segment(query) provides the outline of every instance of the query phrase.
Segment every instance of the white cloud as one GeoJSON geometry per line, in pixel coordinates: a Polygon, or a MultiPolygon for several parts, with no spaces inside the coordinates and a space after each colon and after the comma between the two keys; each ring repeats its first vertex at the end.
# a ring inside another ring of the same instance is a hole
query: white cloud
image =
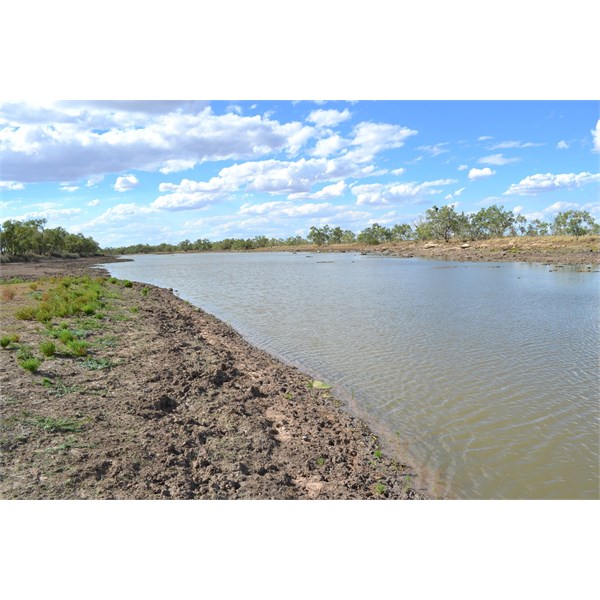
{"type": "Polygon", "coordinates": [[[94,175],[88,179],[87,184],[86,182],[86,187],[92,187],[96,185],[101,182],[104,178],[104,175],[94,175]]]}
{"type": "Polygon", "coordinates": [[[483,164],[495,165],[500,166],[516,162],[520,159],[516,158],[508,158],[503,156],[503,154],[494,154],[483,157],[478,160],[478,163],[483,164]]]}
{"type": "Polygon", "coordinates": [[[124,192],[134,188],[139,184],[139,181],[135,175],[125,175],[118,177],[114,185],[114,189],[119,192],[124,192]]]}
{"type": "Polygon", "coordinates": [[[381,183],[354,185],[351,189],[352,193],[357,197],[356,205],[379,205],[383,206],[399,202],[417,202],[426,196],[438,194],[443,192],[435,187],[456,183],[456,180],[448,179],[418,183],[414,182],[404,183],[380,184],[381,183]]]}
{"type": "Polygon", "coordinates": [[[333,109],[325,110],[319,109],[311,112],[307,118],[307,120],[313,123],[319,128],[328,127],[332,127],[351,118],[351,112],[347,109],[340,111],[333,109]]]}
{"type": "Polygon", "coordinates": [[[473,168],[469,170],[468,177],[471,180],[475,180],[491,176],[497,173],[490,168],[486,167],[482,169],[473,168]]]}
{"type": "Polygon", "coordinates": [[[593,139],[593,152],[600,153],[600,120],[598,120],[595,129],[591,130],[591,132],[593,139]]]}
{"type": "Polygon", "coordinates": [[[458,167],[457,166],[457,170],[462,171],[467,170],[469,165],[463,164],[458,167]]]}
{"type": "Polygon", "coordinates": [[[296,218],[311,216],[324,216],[332,213],[336,211],[336,207],[328,203],[320,203],[316,204],[312,203],[303,204],[299,205],[293,202],[277,201],[257,204],[244,204],[239,211],[239,215],[267,215],[271,218],[285,217],[296,218]]]}
{"type": "Polygon", "coordinates": [[[539,193],[559,190],[571,190],[582,186],[589,183],[600,182],[600,173],[594,174],[587,172],[576,174],[572,173],[555,175],[550,173],[542,174],[536,174],[525,178],[517,184],[512,184],[503,195],[535,195],[539,193]]]}
{"type": "Polygon", "coordinates": [[[336,153],[343,148],[348,145],[349,142],[336,134],[326,138],[322,139],[318,141],[313,151],[313,155],[322,157],[326,157],[336,153]]]}
{"type": "Polygon", "coordinates": [[[78,208],[58,209],[52,208],[48,208],[44,210],[28,212],[13,218],[16,220],[37,219],[42,218],[50,220],[59,218],[61,219],[82,213],[82,210],[78,208]]]}
{"type": "Polygon", "coordinates": [[[93,207],[98,205],[100,202],[100,200],[99,199],[95,199],[87,203],[87,206],[93,207]]]}
{"type": "Polygon", "coordinates": [[[320,190],[312,193],[304,192],[291,194],[287,197],[291,200],[300,199],[327,199],[339,197],[343,195],[347,187],[344,181],[342,180],[338,182],[324,187],[320,190]]]}
{"type": "Polygon", "coordinates": [[[393,170],[392,169],[391,173],[398,176],[404,174],[406,169],[404,168],[398,168],[393,170]]]}
{"type": "Polygon", "coordinates": [[[59,187],[60,191],[73,192],[78,190],[81,188],[78,186],[71,186],[64,184],[59,187]]]}
{"type": "Polygon", "coordinates": [[[542,146],[542,143],[525,142],[517,141],[505,141],[491,147],[490,150],[501,149],[509,149],[518,148],[516,149],[531,147],[535,147],[542,146]]]}
{"type": "Polygon", "coordinates": [[[402,126],[382,123],[361,122],[354,129],[354,138],[350,144],[359,147],[347,155],[350,159],[360,162],[370,161],[379,152],[389,149],[402,147],[408,137],[415,135],[419,132],[402,126]]]}
{"type": "Polygon", "coordinates": [[[20,183],[13,181],[0,181],[0,189],[11,190],[9,191],[19,190],[23,190],[25,186],[21,183],[20,183]]]}
{"type": "Polygon", "coordinates": [[[462,187],[452,193],[448,194],[445,196],[445,200],[451,200],[456,197],[459,197],[466,188],[464,187],[462,187]]]}
{"type": "Polygon", "coordinates": [[[480,136],[478,139],[478,141],[484,141],[493,139],[493,137],[491,136],[487,136],[483,135],[485,136],[480,136]]]}
{"type": "Polygon", "coordinates": [[[130,203],[128,204],[119,204],[112,207],[99,216],[86,223],[81,225],[81,229],[92,228],[96,226],[116,222],[126,221],[138,216],[156,212],[156,210],[150,207],[141,206],[134,203],[130,203]]]}
{"type": "Polygon", "coordinates": [[[292,154],[298,151],[316,131],[298,122],[281,123],[266,116],[243,116],[233,113],[216,115],[208,106],[197,112],[184,112],[181,103],[161,103],[152,111],[152,103],[129,104],[115,103],[116,112],[106,110],[95,112],[86,110],[90,103],[54,105],[50,108],[30,105],[14,106],[5,112],[5,125],[0,131],[3,172],[7,179],[19,182],[40,181],[78,181],[109,173],[137,170],[156,171],[160,169],[172,170],[183,165],[208,161],[256,158],[275,152],[286,151],[292,154]],[[123,105],[132,109],[126,112],[123,105]]]}
{"type": "Polygon", "coordinates": [[[191,159],[188,160],[184,159],[173,159],[165,161],[164,166],[159,169],[160,172],[164,174],[169,174],[175,172],[179,172],[185,170],[191,169],[197,164],[195,159],[191,159]]]}
{"type": "Polygon", "coordinates": [[[556,148],[559,149],[567,149],[569,148],[569,144],[566,141],[562,140],[558,142],[556,148]]]}
{"type": "Polygon", "coordinates": [[[433,157],[435,157],[441,154],[450,151],[443,147],[448,145],[448,141],[443,143],[439,143],[434,145],[421,146],[416,149],[418,149],[426,152],[433,157]]]}

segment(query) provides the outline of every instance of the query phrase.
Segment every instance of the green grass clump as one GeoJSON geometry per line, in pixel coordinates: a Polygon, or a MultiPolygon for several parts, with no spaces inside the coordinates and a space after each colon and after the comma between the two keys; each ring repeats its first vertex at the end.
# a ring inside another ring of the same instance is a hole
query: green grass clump
{"type": "Polygon", "coordinates": [[[142,295],[147,296],[149,290],[147,289],[149,288],[144,287],[141,291],[142,295]]]}
{"type": "Polygon", "coordinates": [[[123,283],[123,286],[127,288],[132,288],[133,285],[131,281],[127,280],[126,279],[123,283]]]}
{"type": "Polygon", "coordinates": [[[0,346],[4,349],[5,349],[10,345],[12,340],[11,339],[9,336],[2,336],[4,337],[0,338],[0,346]]]}
{"type": "Polygon", "coordinates": [[[43,355],[47,357],[51,357],[55,355],[56,351],[56,346],[53,342],[49,341],[45,341],[40,344],[40,350],[43,355]]]}
{"type": "Polygon", "coordinates": [[[379,482],[375,484],[374,489],[375,493],[379,495],[384,495],[387,489],[387,488],[383,483],[379,482]]]}
{"type": "Polygon", "coordinates": [[[86,356],[88,352],[89,343],[82,340],[74,339],[65,344],[72,355],[81,357],[86,356]]]}
{"type": "Polygon", "coordinates": [[[36,373],[40,366],[42,361],[39,358],[33,357],[25,359],[19,361],[20,366],[24,369],[32,373],[36,373]]]}

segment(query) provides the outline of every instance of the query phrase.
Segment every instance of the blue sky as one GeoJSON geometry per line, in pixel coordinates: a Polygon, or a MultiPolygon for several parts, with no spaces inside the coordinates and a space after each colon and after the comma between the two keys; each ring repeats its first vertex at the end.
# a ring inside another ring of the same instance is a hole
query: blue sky
{"type": "Polygon", "coordinates": [[[46,218],[49,225],[92,236],[104,247],[140,243],[178,242],[183,239],[305,235],[311,226],[332,225],[357,232],[372,224],[414,223],[431,205],[455,204],[458,211],[474,212],[489,204],[500,204],[527,217],[551,220],[559,210],[586,209],[600,221],[600,136],[599,103],[594,101],[389,101],[318,102],[304,101],[104,101],[5,102],[0,113],[2,219],[46,218]]]}

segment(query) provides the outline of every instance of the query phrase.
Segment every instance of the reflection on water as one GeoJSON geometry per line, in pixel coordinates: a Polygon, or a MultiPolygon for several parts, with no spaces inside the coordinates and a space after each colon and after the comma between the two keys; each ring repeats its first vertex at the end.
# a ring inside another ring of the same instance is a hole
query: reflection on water
{"type": "Polygon", "coordinates": [[[250,341],[306,371],[334,383],[338,390],[355,399],[365,414],[399,439],[415,463],[438,478],[436,493],[466,498],[599,498],[599,273],[529,264],[457,263],[338,254],[253,253],[137,256],[134,262],[105,265],[112,275],[176,289],[180,296],[229,322],[250,341]]]}

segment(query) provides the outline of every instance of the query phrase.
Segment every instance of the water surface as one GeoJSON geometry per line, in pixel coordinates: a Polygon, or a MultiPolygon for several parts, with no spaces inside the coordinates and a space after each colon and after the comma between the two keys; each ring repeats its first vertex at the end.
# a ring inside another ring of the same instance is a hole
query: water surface
{"type": "Polygon", "coordinates": [[[521,263],[462,263],[361,256],[356,254],[208,253],[134,256],[134,262],[105,265],[114,276],[176,289],[179,296],[232,324],[248,340],[305,371],[333,383],[339,392],[354,399],[369,418],[402,443],[404,450],[435,486],[435,493],[463,498],[599,498],[599,344],[600,274],[521,263]]]}

